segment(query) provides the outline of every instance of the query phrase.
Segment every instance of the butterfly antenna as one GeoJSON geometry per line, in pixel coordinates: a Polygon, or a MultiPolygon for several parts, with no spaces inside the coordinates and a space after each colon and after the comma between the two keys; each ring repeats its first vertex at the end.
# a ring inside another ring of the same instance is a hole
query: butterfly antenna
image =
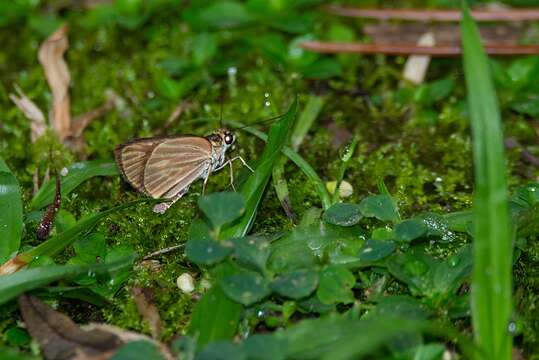
{"type": "Polygon", "coordinates": [[[223,127],[223,110],[224,96],[224,92],[225,91],[221,90],[220,99],[220,118],[219,120],[221,130],[223,127]]]}
{"type": "Polygon", "coordinates": [[[287,114],[285,113],[277,116],[266,119],[261,120],[256,122],[239,127],[234,129],[235,130],[243,129],[254,125],[266,124],[270,123],[283,117],[287,114]]]}

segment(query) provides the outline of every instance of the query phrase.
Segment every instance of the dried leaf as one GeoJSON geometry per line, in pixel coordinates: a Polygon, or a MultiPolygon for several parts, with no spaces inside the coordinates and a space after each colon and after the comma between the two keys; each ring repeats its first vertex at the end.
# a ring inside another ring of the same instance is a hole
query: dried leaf
{"type": "Polygon", "coordinates": [[[14,87],[19,97],[13,94],[9,94],[10,99],[14,102],[17,107],[21,110],[30,122],[31,130],[31,142],[33,143],[45,133],[46,129],[46,125],[45,118],[43,113],[35,103],[27,97],[19,87],[15,83],[14,87]]]}
{"type": "Polygon", "coordinates": [[[153,301],[153,294],[151,289],[145,288],[136,287],[132,289],[133,297],[138,311],[144,319],[148,324],[153,338],[159,338],[162,330],[161,321],[160,317],[159,312],[153,301]]]}
{"type": "Polygon", "coordinates": [[[88,331],[81,330],[69,317],[54,310],[51,307],[32,296],[28,295],[23,295],[19,297],[19,304],[22,316],[30,334],[40,345],[45,358],[48,360],[66,360],[75,358],[83,355],[96,357],[115,350],[124,342],[116,335],[105,331],[96,329],[88,331]]]}
{"type": "Polygon", "coordinates": [[[50,204],[46,210],[40,223],[37,228],[36,235],[39,240],[45,240],[51,232],[54,222],[55,217],[59,210],[61,205],[61,183],[59,173],[56,176],[56,185],[54,201],[50,204]]]}
{"type": "Polygon", "coordinates": [[[67,35],[68,31],[68,27],[64,25],[46,39],[39,49],[38,58],[44,69],[48,83],[53,95],[52,115],[50,119],[55,130],[61,141],[62,141],[71,134],[71,128],[70,105],[69,91],[70,75],[68,67],[63,57],[64,53],[69,47],[67,35]]]}

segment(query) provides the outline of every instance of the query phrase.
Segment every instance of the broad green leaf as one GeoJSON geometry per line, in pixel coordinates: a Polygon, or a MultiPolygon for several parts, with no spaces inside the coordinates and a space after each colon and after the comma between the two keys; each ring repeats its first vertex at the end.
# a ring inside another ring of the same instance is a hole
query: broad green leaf
{"type": "MultiPolygon", "coordinates": [[[[108,161],[97,160],[95,161],[91,161],[76,163],[73,164],[67,168],[67,173],[65,176],[61,176],[61,193],[63,197],[67,195],[83,182],[93,177],[100,176],[112,176],[119,175],[118,169],[115,163],[108,161]]],[[[55,180],[51,179],[42,186],[32,200],[30,205],[32,209],[40,209],[53,202],[55,191],[55,180]]]]}
{"type": "Polygon", "coordinates": [[[287,352],[287,340],[278,338],[272,334],[256,334],[248,337],[241,345],[244,352],[250,360],[284,360],[287,352]]]}
{"type": "Polygon", "coordinates": [[[264,274],[266,270],[266,263],[270,254],[270,245],[269,241],[261,237],[249,236],[247,237],[233,239],[234,247],[234,255],[239,265],[246,267],[259,272],[259,273],[264,274]]]}
{"type": "Polygon", "coordinates": [[[369,263],[373,262],[378,261],[390,255],[394,251],[396,247],[392,241],[368,239],[359,252],[359,258],[362,263],[369,263]]]}
{"type": "Polygon", "coordinates": [[[199,240],[195,239],[188,239],[186,246],[186,256],[192,261],[198,264],[209,265],[217,263],[225,259],[232,251],[232,244],[228,243],[220,242],[210,239],[203,239],[199,240]]]}
{"type": "MultiPolygon", "coordinates": [[[[233,337],[236,331],[242,310],[241,304],[231,300],[225,295],[220,285],[216,283],[198,302],[194,308],[188,331],[189,334],[196,337],[199,348],[212,341],[229,339],[233,337]]],[[[214,282],[217,282],[225,276],[234,274],[237,272],[234,267],[226,263],[218,265],[212,272],[214,282]]]]}
{"type": "Polygon", "coordinates": [[[427,233],[427,226],[422,219],[409,219],[395,225],[394,231],[395,235],[395,240],[402,242],[410,242],[415,239],[419,238],[427,233]]]}
{"type": "Polygon", "coordinates": [[[227,276],[220,280],[221,287],[227,296],[235,301],[247,306],[252,304],[261,300],[270,294],[269,284],[268,284],[267,280],[258,274],[253,272],[244,272],[234,275],[227,276]]]}
{"type": "Polygon", "coordinates": [[[196,360],[236,360],[242,360],[246,359],[246,355],[239,346],[226,341],[217,341],[209,344],[204,347],[196,356],[196,360]]]}
{"type": "Polygon", "coordinates": [[[224,228],[221,234],[221,238],[229,238],[245,236],[253,224],[258,206],[268,182],[271,176],[274,163],[279,157],[293,125],[295,119],[297,107],[297,99],[294,99],[287,112],[276,122],[272,125],[270,129],[267,143],[262,154],[258,160],[258,164],[255,170],[241,186],[238,192],[243,195],[246,203],[244,215],[234,225],[224,228]]]}
{"type": "Polygon", "coordinates": [[[359,205],[355,204],[347,203],[337,203],[327,209],[323,216],[323,220],[327,222],[335,225],[344,226],[352,226],[356,224],[361,220],[362,216],[359,205]]]}
{"type": "Polygon", "coordinates": [[[351,289],[355,284],[356,280],[353,274],[349,270],[342,266],[328,266],[321,271],[319,275],[319,284],[317,292],[318,297],[322,303],[329,304],[341,303],[348,304],[354,302],[354,295],[351,289]]]}
{"type": "Polygon", "coordinates": [[[386,195],[372,195],[363,199],[359,204],[361,212],[365,217],[375,217],[382,221],[386,221],[397,222],[399,219],[398,211],[396,206],[393,200],[390,196],[386,195]]]}
{"type": "Polygon", "coordinates": [[[288,340],[288,347],[287,358],[294,359],[317,359],[330,360],[358,359],[371,353],[382,345],[387,344],[396,337],[408,333],[420,331],[426,327],[425,323],[396,317],[379,317],[361,320],[337,316],[333,316],[312,320],[304,320],[274,335],[279,338],[288,340]]]}
{"type": "Polygon", "coordinates": [[[119,348],[109,360],[145,360],[149,359],[154,360],[164,360],[163,356],[160,352],[156,344],[149,341],[143,340],[138,340],[129,342],[119,348]]]}
{"type": "Polygon", "coordinates": [[[0,305],[5,303],[23,293],[51,283],[60,279],[76,277],[89,272],[98,274],[108,272],[113,272],[118,271],[130,266],[134,259],[133,255],[115,262],[109,263],[90,265],[53,265],[21,270],[12,274],[0,276],[0,305]]]}
{"type": "Polygon", "coordinates": [[[506,173],[507,172],[500,112],[487,58],[481,43],[479,31],[470,14],[465,2],[462,3],[461,37],[463,53],[463,61],[473,142],[474,194],[473,210],[474,214],[474,270],[472,282],[472,321],[476,343],[481,349],[485,358],[505,360],[512,358],[512,336],[506,329],[513,316],[512,291],[512,255],[514,230],[511,225],[508,210],[506,173]]]}
{"type": "Polygon", "coordinates": [[[73,247],[77,256],[81,259],[86,263],[90,264],[95,263],[99,259],[104,259],[107,255],[107,251],[106,242],[104,234],[100,233],[93,233],[78,240],[74,242],[73,247]]]}
{"type": "Polygon", "coordinates": [[[0,156],[0,264],[4,263],[9,257],[19,249],[23,227],[22,200],[18,182],[16,178],[0,156]]]}
{"type": "Polygon", "coordinates": [[[295,299],[300,299],[308,296],[315,290],[318,284],[318,274],[313,270],[299,270],[280,275],[270,285],[271,289],[279,294],[279,295],[295,299]]]}
{"type": "Polygon", "coordinates": [[[397,316],[413,320],[428,320],[429,312],[419,299],[406,295],[393,295],[382,297],[372,312],[370,312],[368,316],[397,316]]]}
{"type": "Polygon", "coordinates": [[[8,344],[13,346],[20,347],[28,344],[31,340],[30,336],[26,330],[20,327],[14,326],[5,331],[4,337],[8,344]]]}
{"type": "Polygon", "coordinates": [[[245,211],[245,201],[243,197],[240,193],[232,192],[221,192],[199,197],[198,201],[198,205],[205,215],[210,221],[214,229],[219,229],[224,225],[238,219],[245,211]]]}

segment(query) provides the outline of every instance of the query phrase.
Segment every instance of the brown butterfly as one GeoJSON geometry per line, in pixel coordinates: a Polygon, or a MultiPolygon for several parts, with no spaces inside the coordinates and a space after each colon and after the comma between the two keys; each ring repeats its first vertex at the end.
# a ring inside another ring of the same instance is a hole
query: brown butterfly
{"type": "Polygon", "coordinates": [[[179,136],[144,138],[135,139],[120,145],[115,150],[115,158],[125,180],[131,184],[136,190],[153,198],[164,198],[168,201],[155,205],[153,211],[157,213],[164,213],[169,207],[186,193],[192,183],[199,179],[203,179],[203,194],[210,174],[219,170],[229,165],[232,186],[233,177],[232,168],[232,162],[239,159],[246,167],[253,171],[240,156],[226,160],[226,151],[235,143],[235,135],[227,129],[221,129],[205,137],[195,136],[179,136]]]}

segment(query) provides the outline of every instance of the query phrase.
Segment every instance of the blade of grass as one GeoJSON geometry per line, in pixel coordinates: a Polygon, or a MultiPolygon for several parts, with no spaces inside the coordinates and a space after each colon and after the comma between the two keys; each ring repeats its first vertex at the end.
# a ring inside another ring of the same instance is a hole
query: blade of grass
{"type": "MultiPolygon", "coordinates": [[[[281,151],[285,155],[300,168],[307,177],[313,184],[321,200],[323,208],[326,209],[331,206],[331,200],[323,181],[320,178],[316,172],[297,152],[286,146],[284,146],[281,151]]],[[[268,136],[262,132],[254,128],[248,127],[236,121],[229,120],[224,123],[240,128],[266,142],[267,142],[268,136]]]]}
{"type": "Polygon", "coordinates": [[[79,276],[91,272],[96,274],[116,271],[131,265],[135,257],[131,255],[114,262],[92,265],[59,265],[45,266],[24,270],[8,275],[0,276],[0,305],[5,303],[23,293],[51,283],[59,279],[79,276]]]}
{"type": "MultiPolygon", "coordinates": [[[[67,195],[83,182],[93,177],[100,176],[110,176],[119,175],[118,168],[114,162],[108,161],[97,160],[95,161],[91,161],[76,163],[67,168],[68,171],[66,175],[61,177],[61,189],[62,197],[67,195]]],[[[55,181],[47,181],[39,190],[30,203],[31,209],[36,210],[44,207],[53,202],[55,191],[55,181]]]]}
{"type": "Polygon", "coordinates": [[[34,259],[43,256],[53,257],[75,241],[92,231],[95,226],[103,219],[107,216],[113,213],[144,202],[156,202],[160,200],[144,199],[120,205],[101,212],[89,215],[79,220],[76,224],[65,231],[50,238],[39,245],[27,251],[21,253],[12,259],[0,266],[0,275],[6,275],[17,271],[26,265],[34,259]]]}
{"type": "Polygon", "coordinates": [[[464,1],[461,26],[464,68],[473,139],[473,151],[475,178],[474,210],[474,268],[472,284],[472,316],[475,339],[487,359],[511,359],[512,347],[512,339],[508,331],[512,310],[512,231],[508,214],[505,159],[503,149],[503,136],[499,109],[487,58],[482,47],[478,30],[464,1]]]}
{"type": "Polygon", "coordinates": [[[244,215],[233,225],[223,229],[222,235],[226,238],[245,236],[250,228],[255,217],[257,208],[272,173],[273,167],[279,156],[287,140],[296,116],[297,106],[297,99],[294,99],[286,114],[271,126],[267,143],[261,156],[258,161],[258,165],[255,170],[241,186],[238,192],[244,196],[246,203],[246,207],[244,215]]]}
{"type": "Polygon", "coordinates": [[[23,226],[23,222],[22,203],[19,185],[16,178],[0,156],[0,264],[5,261],[15,252],[19,249],[23,226]]]}

